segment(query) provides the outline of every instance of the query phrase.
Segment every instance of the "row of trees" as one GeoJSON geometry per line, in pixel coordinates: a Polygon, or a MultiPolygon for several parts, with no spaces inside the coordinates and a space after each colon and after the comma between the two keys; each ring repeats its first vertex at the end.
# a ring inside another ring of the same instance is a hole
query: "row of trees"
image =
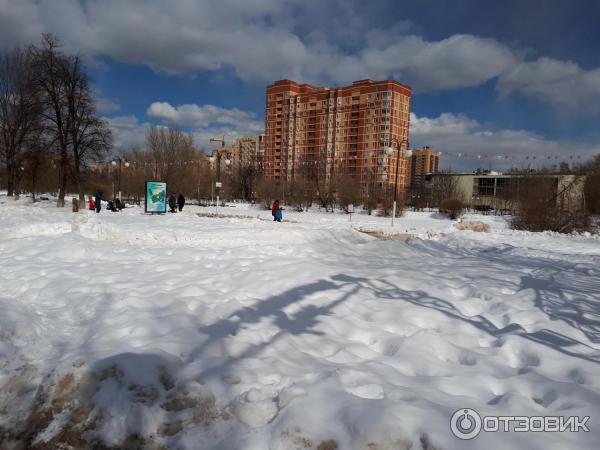
{"type": "MultiPolygon", "coordinates": [[[[358,177],[338,170],[325,173],[324,167],[314,164],[306,165],[295,173],[294,179],[282,183],[264,178],[258,155],[237,157],[236,164],[225,165],[223,161],[229,156],[226,151],[221,158],[220,180],[223,186],[218,190],[222,200],[239,200],[262,202],[267,206],[277,198],[298,209],[305,209],[316,202],[328,211],[336,207],[346,208],[348,204],[363,205],[370,209],[375,209],[382,197],[388,198],[392,195],[374,183],[365,190],[358,177]]],[[[131,164],[124,172],[122,189],[126,196],[142,198],[143,192],[143,181],[147,179],[159,179],[166,182],[170,190],[183,193],[200,201],[215,197],[216,167],[203,152],[195,149],[191,136],[176,128],[150,127],[147,133],[145,150],[134,149],[122,155],[131,164]]],[[[115,169],[107,164],[104,169],[104,189],[106,193],[115,169]]]]}
{"type": "Polygon", "coordinates": [[[111,133],[106,122],[97,115],[89,77],[79,56],[66,55],[57,39],[50,35],[44,34],[40,45],[26,48],[16,48],[0,53],[0,154],[4,167],[8,196],[19,193],[26,181],[32,192],[36,191],[37,182],[44,178],[51,168],[55,171],[59,206],[63,205],[68,185],[78,193],[80,200],[84,199],[84,181],[90,162],[102,159],[111,148],[111,133]]]}

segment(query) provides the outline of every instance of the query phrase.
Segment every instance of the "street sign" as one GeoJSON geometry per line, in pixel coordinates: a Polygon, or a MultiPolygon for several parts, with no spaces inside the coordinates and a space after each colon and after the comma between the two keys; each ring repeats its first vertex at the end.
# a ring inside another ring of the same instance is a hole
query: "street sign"
{"type": "Polygon", "coordinates": [[[354,212],[354,208],[353,204],[349,204],[347,208],[348,209],[348,213],[352,213],[354,212]]]}
{"type": "Polygon", "coordinates": [[[222,186],[222,182],[215,182],[215,186],[218,188],[221,188],[222,186]]]}

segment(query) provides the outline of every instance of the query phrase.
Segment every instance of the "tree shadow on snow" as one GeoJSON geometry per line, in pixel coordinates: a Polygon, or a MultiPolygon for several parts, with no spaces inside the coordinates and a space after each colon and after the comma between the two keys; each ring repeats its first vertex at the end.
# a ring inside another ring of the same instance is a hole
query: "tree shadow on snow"
{"type": "Polygon", "coordinates": [[[190,359],[195,360],[204,354],[211,346],[228,337],[235,336],[243,330],[266,319],[270,319],[272,325],[278,329],[271,337],[258,344],[252,345],[235,357],[230,356],[203,371],[202,376],[204,380],[216,376],[220,376],[228,373],[230,369],[244,359],[255,357],[285,336],[318,335],[324,334],[314,328],[320,323],[319,317],[331,315],[334,308],[350,298],[360,290],[368,280],[364,278],[356,278],[340,274],[333,276],[328,280],[323,279],[310,283],[295,287],[266,299],[257,301],[255,305],[242,308],[235,311],[225,318],[207,326],[200,327],[198,331],[203,334],[207,335],[207,339],[191,353],[190,359]],[[284,312],[284,308],[301,301],[313,295],[327,291],[332,292],[338,297],[321,305],[309,304],[290,314],[284,312]]]}
{"type": "Polygon", "coordinates": [[[552,273],[545,276],[522,276],[520,290],[531,289],[535,295],[535,305],[549,316],[549,320],[562,320],[583,333],[592,343],[600,343],[600,288],[585,282],[583,287],[580,281],[572,286],[564,286],[556,277],[557,273],[552,273]]]}
{"type": "Polygon", "coordinates": [[[478,315],[468,317],[463,315],[452,303],[437,297],[430,296],[427,292],[419,290],[412,291],[406,290],[386,281],[381,281],[389,287],[384,289],[371,285],[375,295],[380,298],[404,300],[417,306],[432,309],[442,313],[449,317],[471,325],[497,338],[507,335],[516,335],[551,348],[568,355],[596,363],[600,363],[600,352],[593,348],[568,336],[546,329],[528,333],[520,324],[512,323],[504,327],[500,328],[484,317],[478,315]]]}

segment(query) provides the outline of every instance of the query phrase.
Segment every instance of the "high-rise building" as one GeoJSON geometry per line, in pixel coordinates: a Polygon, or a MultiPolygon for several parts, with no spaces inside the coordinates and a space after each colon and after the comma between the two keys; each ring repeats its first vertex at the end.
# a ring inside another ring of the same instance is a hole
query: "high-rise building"
{"type": "Polygon", "coordinates": [[[421,149],[413,149],[411,156],[406,157],[408,161],[407,168],[407,177],[409,181],[409,186],[412,191],[418,191],[423,189],[425,182],[425,176],[431,173],[435,173],[439,171],[439,161],[441,153],[433,151],[427,145],[421,149]]]}
{"type": "Polygon", "coordinates": [[[376,81],[366,79],[353,82],[351,86],[335,88],[318,87],[287,80],[280,80],[266,88],[265,138],[265,176],[276,181],[290,181],[310,171],[318,170],[319,176],[326,180],[335,174],[354,175],[364,190],[372,186],[388,193],[395,183],[397,151],[390,156],[386,152],[387,147],[401,148],[401,156],[398,162],[398,186],[400,191],[407,186],[406,163],[403,153],[408,149],[411,88],[394,80],[376,81]]]}
{"type": "Polygon", "coordinates": [[[230,147],[232,156],[232,169],[234,172],[243,167],[251,167],[256,168],[263,163],[264,155],[264,135],[259,135],[245,136],[237,139],[230,147]]]}
{"type": "Polygon", "coordinates": [[[221,148],[221,147],[213,151],[213,157],[218,150],[224,155],[221,159],[221,169],[222,173],[226,170],[233,174],[238,173],[242,167],[252,167],[256,169],[262,168],[265,150],[264,145],[264,134],[256,135],[244,136],[235,140],[232,144],[221,148]],[[227,160],[229,160],[229,164],[225,165],[227,160]]]}

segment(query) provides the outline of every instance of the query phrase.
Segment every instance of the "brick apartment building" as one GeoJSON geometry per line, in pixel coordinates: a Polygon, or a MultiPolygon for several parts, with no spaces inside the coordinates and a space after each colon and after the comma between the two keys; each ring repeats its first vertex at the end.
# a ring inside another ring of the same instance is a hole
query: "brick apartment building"
{"type": "Polygon", "coordinates": [[[239,172],[240,168],[251,166],[257,169],[263,166],[264,161],[265,147],[264,149],[265,136],[262,134],[246,136],[236,139],[233,144],[213,151],[213,155],[218,151],[224,150],[230,161],[229,167],[225,163],[226,158],[221,158],[221,170],[223,174],[227,170],[234,174],[239,172]]]}
{"type": "Polygon", "coordinates": [[[427,145],[421,149],[413,149],[411,156],[408,156],[407,171],[408,185],[411,191],[418,192],[423,190],[425,185],[425,176],[431,173],[435,173],[439,171],[439,161],[441,153],[433,151],[427,145]]]}
{"type": "Polygon", "coordinates": [[[231,145],[232,161],[232,170],[236,171],[245,166],[257,167],[263,163],[264,155],[264,135],[260,134],[261,135],[246,136],[239,138],[231,145]]]}
{"type": "Polygon", "coordinates": [[[367,79],[353,82],[350,86],[335,88],[318,87],[287,80],[280,80],[266,88],[265,136],[265,177],[277,181],[290,181],[303,176],[308,168],[317,168],[321,177],[328,181],[333,174],[343,174],[355,176],[360,181],[363,192],[371,186],[386,192],[394,186],[397,152],[388,157],[385,148],[402,142],[402,154],[399,161],[398,186],[401,191],[408,185],[404,152],[408,147],[411,88],[396,81],[375,81],[367,79]]]}

